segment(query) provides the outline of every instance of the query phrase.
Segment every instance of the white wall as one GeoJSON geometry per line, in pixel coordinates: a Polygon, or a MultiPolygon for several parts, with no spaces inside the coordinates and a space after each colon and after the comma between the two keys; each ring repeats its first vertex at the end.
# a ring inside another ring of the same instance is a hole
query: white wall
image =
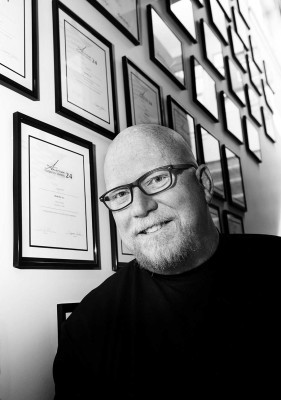
{"type": "MultiPolygon", "coordinates": [[[[56,304],[60,303],[80,301],[90,290],[98,285],[107,277],[112,274],[109,220],[107,210],[99,203],[101,270],[85,271],[57,270],[21,270],[13,267],[13,136],[12,116],[14,112],[18,111],[91,141],[96,145],[96,155],[98,196],[105,190],[102,174],[102,165],[109,139],[55,113],[53,57],[52,16],[52,0],[39,0],[40,101],[34,102],[0,85],[0,166],[1,176],[0,219],[0,400],[51,400],[54,393],[52,374],[52,365],[57,345],[56,304]]],[[[126,127],[125,103],[121,59],[123,55],[128,56],[159,84],[163,87],[166,114],[166,96],[169,94],[188,108],[202,125],[240,155],[243,163],[248,210],[245,216],[245,231],[250,232],[258,232],[272,234],[280,234],[281,180],[281,142],[279,134],[275,145],[261,134],[263,161],[259,166],[248,156],[244,145],[238,146],[224,131],[221,123],[215,124],[192,102],[189,61],[189,55],[193,54],[202,60],[200,44],[191,44],[167,14],[164,1],[153,1],[141,0],[142,34],[142,46],[135,46],[116,28],[85,0],[63,0],[67,6],[115,45],[115,54],[119,118],[121,130],[126,127]],[[175,30],[185,43],[186,70],[188,86],[187,90],[182,91],[149,59],[146,11],[145,6],[149,3],[153,4],[163,15],[165,19],[175,30]]],[[[205,10],[193,5],[197,18],[206,15],[205,10]]],[[[227,90],[226,82],[221,80],[218,84],[218,90],[222,89],[227,90]]],[[[280,81],[275,87],[280,88],[280,81]]],[[[230,51],[227,47],[225,55],[230,51]]],[[[222,207],[229,208],[226,203],[222,207]]]]}

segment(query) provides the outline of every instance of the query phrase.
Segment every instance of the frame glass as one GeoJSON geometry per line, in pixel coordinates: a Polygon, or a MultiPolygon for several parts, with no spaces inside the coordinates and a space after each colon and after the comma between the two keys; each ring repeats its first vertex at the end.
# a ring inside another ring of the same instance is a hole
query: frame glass
{"type": "Polygon", "coordinates": [[[252,85],[258,94],[259,95],[261,96],[262,94],[262,77],[261,73],[259,69],[255,63],[249,55],[247,53],[246,57],[249,74],[250,81],[252,85]]]}
{"type": "Polygon", "coordinates": [[[212,219],[214,223],[214,224],[220,233],[222,232],[222,227],[220,215],[220,211],[219,207],[213,204],[209,204],[209,209],[212,219]]]}
{"type": "Polygon", "coordinates": [[[243,108],[246,104],[245,92],[244,90],[243,75],[241,71],[232,60],[229,56],[225,56],[226,64],[226,68],[228,84],[229,90],[231,93],[239,103],[243,108]]]}
{"type": "Polygon", "coordinates": [[[19,93],[33,100],[39,100],[39,85],[38,32],[37,0],[13,1],[2,0],[0,6],[0,84],[19,93]]]}
{"type": "Polygon", "coordinates": [[[159,85],[157,84],[147,75],[130,60],[124,55],[122,59],[123,64],[124,86],[125,90],[126,106],[127,124],[128,126],[145,123],[164,125],[163,103],[162,98],[162,91],[159,85]]]}
{"type": "Polygon", "coordinates": [[[232,10],[234,25],[236,33],[238,34],[242,41],[246,50],[249,50],[249,28],[242,17],[240,13],[241,12],[238,12],[234,6],[232,6],[232,10]]]}
{"type": "Polygon", "coordinates": [[[229,0],[219,0],[217,1],[221,4],[220,5],[224,12],[228,20],[231,21],[231,9],[229,0]]]}
{"type": "Polygon", "coordinates": [[[244,132],[246,140],[246,146],[248,151],[256,161],[261,162],[262,162],[262,157],[260,141],[259,134],[259,129],[246,117],[248,116],[243,116],[243,122],[244,132]]]}
{"type": "Polygon", "coordinates": [[[118,132],[117,106],[116,104],[114,63],[113,48],[112,44],[77,16],[64,5],[58,1],[53,1],[54,45],[55,69],[55,80],[56,112],[68,118],[100,133],[103,135],[112,139],[118,132]]]}
{"type": "Polygon", "coordinates": [[[194,17],[192,0],[166,0],[167,10],[170,15],[183,30],[187,35],[192,42],[196,43],[197,41],[195,23],[194,17]]]}
{"type": "Polygon", "coordinates": [[[264,98],[267,105],[271,111],[272,113],[274,110],[274,93],[272,89],[268,84],[266,81],[265,83],[262,79],[262,86],[264,98]]]}
{"type": "Polygon", "coordinates": [[[214,183],[214,195],[219,198],[224,199],[225,197],[225,193],[223,176],[222,165],[222,161],[220,147],[220,141],[216,138],[200,125],[198,127],[200,133],[200,137],[202,149],[202,159],[201,163],[206,164],[210,170],[214,183]]]}
{"type": "Polygon", "coordinates": [[[235,31],[230,25],[228,28],[229,37],[229,41],[232,55],[234,59],[241,69],[242,69],[243,73],[247,73],[247,66],[246,55],[247,51],[245,49],[242,41],[238,35],[235,31]]]}
{"type": "Polygon", "coordinates": [[[222,90],[220,94],[222,106],[223,121],[225,130],[229,133],[241,144],[243,143],[242,118],[241,120],[240,107],[235,104],[222,90]]]}
{"type": "Polygon", "coordinates": [[[197,149],[198,144],[196,138],[196,125],[194,117],[181,105],[174,99],[168,94],[167,99],[168,113],[169,127],[179,133],[187,142],[190,146],[196,160],[199,161],[197,149]]]}
{"type": "Polygon", "coordinates": [[[170,28],[151,5],[147,5],[147,12],[149,36],[149,43],[150,57],[152,61],[176,83],[180,89],[184,90],[186,87],[183,57],[183,47],[181,41],[170,28]]]}
{"type": "Polygon", "coordinates": [[[217,0],[209,0],[207,3],[211,22],[219,36],[222,40],[224,44],[228,44],[227,24],[227,20],[223,9],[220,4],[217,0]]]}
{"type": "Polygon", "coordinates": [[[230,204],[241,209],[245,211],[247,209],[245,193],[243,177],[240,157],[224,145],[222,145],[222,149],[224,166],[226,186],[226,191],[228,200],[230,204]]]}
{"type": "Polygon", "coordinates": [[[197,104],[216,122],[218,121],[218,108],[217,99],[216,82],[209,74],[205,69],[197,60],[194,56],[190,56],[191,66],[192,87],[193,101],[197,104]]]}
{"type": "Polygon", "coordinates": [[[100,269],[98,233],[98,215],[97,211],[94,162],[95,148],[92,143],[47,124],[20,113],[14,113],[14,266],[18,268],[41,269],[100,269]]]}
{"type": "Polygon", "coordinates": [[[117,230],[114,218],[112,214],[112,212],[111,211],[109,215],[110,217],[110,230],[111,238],[112,260],[112,271],[116,271],[125,266],[129,263],[135,258],[133,254],[131,254],[124,244],[117,230]]]}
{"type": "Polygon", "coordinates": [[[200,21],[200,27],[202,35],[203,51],[204,56],[209,64],[215,71],[215,72],[219,74],[220,78],[225,78],[224,61],[222,44],[216,35],[205,21],[202,18],[200,21]]]}
{"type": "Polygon", "coordinates": [[[259,126],[262,126],[261,106],[261,103],[260,96],[247,84],[246,83],[245,88],[248,106],[248,110],[250,115],[259,126]]]}
{"type": "Polygon", "coordinates": [[[61,330],[63,322],[66,321],[66,320],[75,309],[78,305],[80,303],[59,303],[61,304],[57,304],[57,320],[58,334],[58,338],[60,338],[61,334],[61,330]]]}
{"type": "Polygon", "coordinates": [[[244,228],[243,217],[235,213],[231,212],[227,210],[223,210],[223,220],[225,232],[228,234],[243,234],[245,233],[244,228]]]}
{"type": "Polygon", "coordinates": [[[276,128],[274,122],[273,115],[266,107],[262,107],[262,115],[264,130],[266,135],[272,142],[276,142],[276,128]]]}
{"type": "Polygon", "coordinates": [[[130,40],[136,45],[140,45],[140,19],[139,0],[131,0],[113,1],[109,2],[106,0],[87,0],[90,4],[97,8],[112,24],[116,27],[130,40]]]}

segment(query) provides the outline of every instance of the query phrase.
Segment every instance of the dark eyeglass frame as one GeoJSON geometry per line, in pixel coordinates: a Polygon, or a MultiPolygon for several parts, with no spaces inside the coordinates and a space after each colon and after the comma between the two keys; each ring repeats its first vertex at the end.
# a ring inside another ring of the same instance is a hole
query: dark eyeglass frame
{"type": "Polygon", "coordinates": [[[129,184],[121,185],[111,189],[103,194],[103,195],[99,197],[99,200],[104,203],[105,206],[111,211],[119,211],[129,206],[133,201],[133,187],[137,187],[145,194],[149,196],[153,196],[154,195],[162,192],[169,189],[174,183],[172,177],[172,172],[176,171],[185,170],[194,167],[196,170],[198,166],[194,163],[187,163],[185,164],[167,165],[159,167],[149,171],[133,182],[129,184]],[[154,193],[147,193],[140,185],[141,181],[143,181],[146,177],[155,172],[159,171],[161,170],[166,170],[169,172],[171,181],[170,185],[161,190],[154,193]],[[123,207],[115,210],[111,209],[106,203],[106,196],[111,192],[122,188],[130,190],[131,197],[131,201],[123,207]]]}

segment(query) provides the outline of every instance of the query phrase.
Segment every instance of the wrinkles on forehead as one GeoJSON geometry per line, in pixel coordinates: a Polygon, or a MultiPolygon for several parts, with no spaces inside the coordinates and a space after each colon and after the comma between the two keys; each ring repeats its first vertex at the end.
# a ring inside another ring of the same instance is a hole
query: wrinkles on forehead
{"type": "Polygon", "coordinates": [[[119,173],[123,173],[133,168],[140,169],[139,175],[147,171],[146,166],[151,164],[155,160],[156,164],[159,159],[159,166],[167,164],[171,164],[192,162],[196,163],[194,156],[188,143],[184,140],[180,134],[167,127],[152,124],[148,125],[143,124],[130,127],[125,129],[113,140],[108,149],[104,165],[104,171],[106,186],[110,185],[111,177],[119,173]]]}

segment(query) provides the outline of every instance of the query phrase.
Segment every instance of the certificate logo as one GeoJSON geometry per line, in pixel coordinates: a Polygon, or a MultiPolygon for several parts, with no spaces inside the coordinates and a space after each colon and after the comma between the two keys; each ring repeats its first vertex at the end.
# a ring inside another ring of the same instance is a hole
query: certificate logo
{"type": "Polygon", "coordinates": [[[58,168],[57,163],[58,165],[59,161],[58,159],[54,164],[49,165],[48,163],[44,170],[48,173],[54,174],[61,177],[69,179],[71,179],[73,178],[72,173],[64,171],[58,168]]]}

